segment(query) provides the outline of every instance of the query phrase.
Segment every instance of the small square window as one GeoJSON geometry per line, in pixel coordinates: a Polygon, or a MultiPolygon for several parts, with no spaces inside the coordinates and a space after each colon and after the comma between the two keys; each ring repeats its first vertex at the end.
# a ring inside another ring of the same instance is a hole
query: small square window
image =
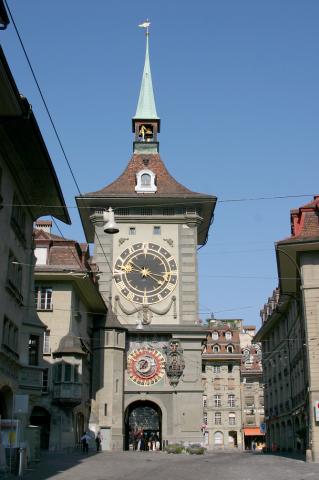
{"type": "Polygon", "coordinates": [[[135,235],[136,233],[136,228],[134,227],[130,227],[129,230],[129,234],[131,235],[135,235]]]}
{"type": "Polygon", "coordinates": [[[154,235],[159,235],[161,234],[161,230],[159,226],[154,226],[154,235]]]}

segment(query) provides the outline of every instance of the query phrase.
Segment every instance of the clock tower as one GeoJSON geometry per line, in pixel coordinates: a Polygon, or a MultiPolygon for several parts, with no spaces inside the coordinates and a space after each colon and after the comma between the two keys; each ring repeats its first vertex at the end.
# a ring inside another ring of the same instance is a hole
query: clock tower
{"type": "Polygon", "coordinates": [[[98,264],[101,274],[99,284],[101,292],[109,309],[108,318],[94,320],[93,402],[92,411],[96,429],[105,429],[104,434],[109,440],[109,449],[128,449],[136,432],[150,435],[155,432],[160,442],[202,442],[201,424],[203,420],[203,389],[201,381],[201,348],[206,335],[198,323],[198,269],[197,248],[206,244],[217,197],[191,191],[176,181],[168,172],[159,154],[159,135],[161,122],[156,112],[149,58],[149,37],[147,32],[145,62],[137,110],[132,122],[134,136],[132,157],[122,174],[111,184],[97,191],[76,197],[87,241],[94,244],[94,262],[98,264]],[[112,235],[105,233],[103,214],[109,207],[113,208],[120,233],[112,235]]]}

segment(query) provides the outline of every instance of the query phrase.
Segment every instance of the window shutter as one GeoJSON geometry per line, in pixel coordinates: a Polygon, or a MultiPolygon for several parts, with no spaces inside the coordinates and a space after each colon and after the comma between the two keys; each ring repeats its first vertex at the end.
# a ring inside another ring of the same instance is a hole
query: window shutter
{"type": "Polygon", "coordinates": [[[233,389],[235,388],[234,383],[234,378],[229,378],[228,381],[228,389],[233,389]]]}

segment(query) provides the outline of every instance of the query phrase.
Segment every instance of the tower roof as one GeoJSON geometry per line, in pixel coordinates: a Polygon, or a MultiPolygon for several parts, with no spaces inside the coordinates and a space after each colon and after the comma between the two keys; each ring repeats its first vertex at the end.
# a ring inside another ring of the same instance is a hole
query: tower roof
{"type": "Polygon", "coordinates": [[[154,96],[152,82],[150,65],[149,56],[149,49],[148,42],[149,34],[146,34],[147,38],[146,45],[146,51],[144,68],[143,72],[141,88],[137,108],[136,113],[133,119],[146,120],[160,120],[157,115],[154,96]]]}

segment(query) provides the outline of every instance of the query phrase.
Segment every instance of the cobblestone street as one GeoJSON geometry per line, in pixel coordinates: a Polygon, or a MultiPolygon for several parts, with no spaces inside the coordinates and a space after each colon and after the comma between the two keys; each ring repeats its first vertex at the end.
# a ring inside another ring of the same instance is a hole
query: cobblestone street
{"type": "Polygon", "coordinates": [[[174,480],[178,479],[189,480],[209,480],[213,479],[220,480],[296,480],[319,479],[319,464],[308,464],[301,460],[289,458],[283,456],[235,452],[229,453],[221,452],[197,456],[180,454],[164,454],[160,452],[126,452],[112,453],[107,452],[99,454],[91,453],[87,456],[75,453],[71,454],[42,454],[42,463],[28,470],[26,478],[33,480],[44,480],[48,479],[65,480],[75,479],[80,480],[154,480],[174,480]]]}

